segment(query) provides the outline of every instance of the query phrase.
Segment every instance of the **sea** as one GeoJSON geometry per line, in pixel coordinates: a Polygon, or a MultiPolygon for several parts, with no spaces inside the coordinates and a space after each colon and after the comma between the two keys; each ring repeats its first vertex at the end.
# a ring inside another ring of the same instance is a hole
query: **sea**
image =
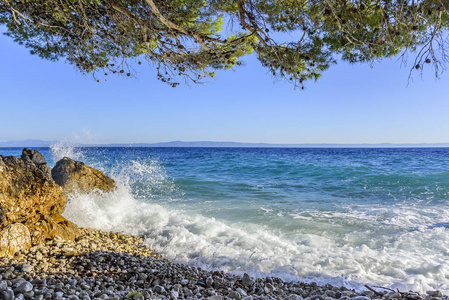
{"type": "MultiPolygon", "coordinates": [[[[116,180],[118,187],[114,193],[71,194],[63,216],[81,226],[144,236],[145,244],[170,260],[210,270],[220,270],[242,275],[279,277],[287,281],[315,282],[321,285],[330,284],[360,290],[366,285],[404,291],[412,290],[420,292],[439,290],[449,294],[449,148],[105,148],[78,148],[63,144],[56,144],[49,148],[37,148],[46,158],[50,166],[66,155],[101,170],[116,180]]],[[[21,148],[0,148],[0,155],[21,155],[21,148]]]]}

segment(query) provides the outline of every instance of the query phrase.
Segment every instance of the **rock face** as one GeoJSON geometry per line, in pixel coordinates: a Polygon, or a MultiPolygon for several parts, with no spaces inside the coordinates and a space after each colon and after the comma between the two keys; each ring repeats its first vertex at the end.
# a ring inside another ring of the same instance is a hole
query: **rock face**
{"type": "Polygon", "coordinates": [[[4,157],[0,156],[0,202],[3,212],[1,218],[0,226],[4,226],[13,223],[36,222],[43,216],[58,214],[63,212],[67,201],[60,187],[52,180],[46,177],[42,171],[33,164],[27,164],[22,160],[16,157],[4,157]]]}
{"type": "Polygon", "coordinates": [[[95,190],[99,190],[109,192],[115,189],[116,187],[115,181],[107,176],[103,172],[88,166],[82,162],[76,161],[65,156],[63,159],[59,160],[51,171],[52,176],[55,182],[63,188],[66,194],[73,192],[89,193],[95,190]]]}
{"type": "Polygon", "coordinates": [[[24,148],[22,152],[21,159],[27,164],[34,164],[37,168],[43,172],[45,176],[51,179],[51,172],[50,168],[47,163],[45,158],[41,153],[36,150],[32,150],[27,148],[24,148]]]}
{"type": "MultiPolygon", "coordinates": [[[[56,236],[66,239],[73,240],[78,234],[79,230],[77,226],[64,218],[60,215],[64,211],[67,200],[61,187],[54,182],[48,175],[49,168],[42,154],[34,150],[24,149],[21,159],[13,156],[7,157],[0,156],[0,231],[8,229],[7,233],[12,231],[8,226],[27,226],[31,239],[31,244],[35,245],[40,243],[44,240],[56,236]]],[[[6,253],[10,255],[12,251],[4,251],[0,249],[0,253],[6,253]]],[[[10,237],[13,233],[8,233],[10,237]]]]}
{"type": "Polygon", "coordinates": [[[17,251],[25,250],[31,247],[31,238],[29,230],[26,226],[20,223],[15,223],[17,224],[12,224],[5,227],[0,233],[0,258],[9,255],[14,255],[17,251]]]}

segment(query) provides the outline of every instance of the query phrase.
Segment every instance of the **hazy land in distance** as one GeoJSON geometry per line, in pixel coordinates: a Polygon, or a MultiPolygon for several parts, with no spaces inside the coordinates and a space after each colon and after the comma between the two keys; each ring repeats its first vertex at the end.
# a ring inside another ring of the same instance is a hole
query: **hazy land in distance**
{"type": "MultiPolygon", "coordinates": [[[[125,143],[103,144],[90,144],[74,143],[69,145],[77,147],[196,147],[239,148],[239,147],[244,148],[387,148],[408,147],[412,148],[427,147],[449,147],[449,143],[418,143],[396,144],[392,143],[362,144],[348,144],[326,143],[314,143],[292,144],[281,144],[259,143],[224,142],[206,141],[195,141],[191,142],[177,141],[170,141],[172,142],[148,143],[125,143]]],[[[49,141],[28,139],[26,140],[0,142],[0,147],[48,147],[59,142],[55,141],[49,141]]]]}

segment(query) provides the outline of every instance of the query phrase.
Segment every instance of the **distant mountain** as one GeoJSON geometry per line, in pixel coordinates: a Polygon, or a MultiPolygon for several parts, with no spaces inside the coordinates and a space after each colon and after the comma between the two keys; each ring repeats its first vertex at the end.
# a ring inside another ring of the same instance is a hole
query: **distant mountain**
{"type": "Polygon", "coordinates": [[[118,147],[122,147],[126,146],[133,147],[220,147],[224,148],[235,147],[279,147],[279,145],[263,143],[250,143],[228,142],[222,142],[200,141],[191,142],[175,141],[170,142],[154,143],[143,143],[121,144],[110,144],[105,146],[114,147],[114,146],[118,147]]]}
{"type": "Polygon", "coordinates": [[[50,141],[38,140],[26,139],[28,140],[14,141],[0,142],[0,147],[48,147],[49,147],[56,142],[54,141],[50,141]]]}
{"type": "MultiPolygon", "coordinates": [[[[405,144],[380,143],[378,144],[328,144],[324,143],[316,144],[311,143],[305,144],[281,144],[259,143],[222,142],[202,141],[191,142],[173,141],[172,142],[154,143],[143,143],[121,144],[113,144],[103,145],[101,146],[113,147],[201,147],[234,148],[238,147],[245,148],[387,148],[410,147],[408,148],[417,147],[449,147],[449,143],[427,143],[405,144]]],[[[102,145],[95,145],[100,146],[102,145]]]]}
{"type": "MultiPolygon", "coordinates": [[[[76,144],[73,146],[82,147],[206,147],[229,148],[235,148],[239,147],[244,148],[322,148],[377,148],[422,147],[449,147],[449,143],[432,143],[400,144],[385,143],[373,144],[325,144],[327,143],[315,144],[311,143],[305,144],[280,144],[258,143],[221,142],[205,141],[186,142],[180,141],[171,141],[173,142],[151,143],[131,143],[127,144],[123,143],[109,144],[76,144]]],[[[32,140],[24,140],[20,141],[16,141],[0,142],[0,147],[48,147],[57,142],[53,141],[32,140]]]]}

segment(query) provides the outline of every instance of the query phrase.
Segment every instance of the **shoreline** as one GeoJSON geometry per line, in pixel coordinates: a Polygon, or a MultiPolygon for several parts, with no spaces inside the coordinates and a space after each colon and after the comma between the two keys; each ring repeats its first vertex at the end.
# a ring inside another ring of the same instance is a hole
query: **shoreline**
{"type": "Polygon", "coordinates": [[[218,271],[206,271],[196,267],[170,262],[144,245],[142,238],[130,235],[81,227],[82,235],[73,242],[59,239],[48,240],[42,244],[16,254],[13,258],[9,257],[0,258],[0,295],[2,299],[60,299],[81,300],[106,299],[114,300],[121,299],[201,299],[216,300],[231,299],[235,300],[270,299],[297,300],[363,300],[378,299],[449,300],[449,298],[438,291],[429,291],[425,294],[414,292],[402,293],[388,289],[374,289],[368,286],[366,291],[359,292],[343,287],[336,287],[329,285],[319,286],[315,283],[285,282],[278,278],[269,277],[261,278],[252,278],[245,274],[243,277],[218,271]]]}

